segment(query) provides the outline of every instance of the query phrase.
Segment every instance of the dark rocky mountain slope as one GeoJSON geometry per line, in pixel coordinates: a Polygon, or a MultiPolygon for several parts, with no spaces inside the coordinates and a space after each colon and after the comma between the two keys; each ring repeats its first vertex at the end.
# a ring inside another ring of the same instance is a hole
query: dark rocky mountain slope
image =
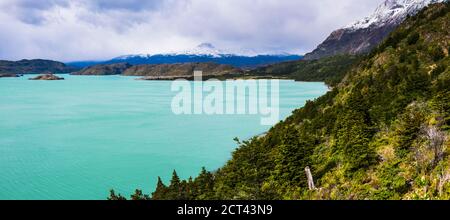
{"type": "Polygon", "coordinates": [[[386,0],[383,4],[379,6],[373,14],[365,18],[350,25],[332,32],[330,36],[312,52],[305,55],[304,60],[312,60],[332,56],[344,54],[350,54],[352,55],[368,53],[380,43],[401,23],[409,16],[415,15],[419,11],[431,3],[443,2],[445,0],[386,0]]]}

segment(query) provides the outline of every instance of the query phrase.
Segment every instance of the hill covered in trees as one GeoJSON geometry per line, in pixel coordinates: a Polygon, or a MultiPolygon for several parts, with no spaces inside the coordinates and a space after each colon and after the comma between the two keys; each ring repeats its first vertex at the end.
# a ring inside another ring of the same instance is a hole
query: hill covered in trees
{"type": "MultiPolygon", "coordinates": [[[[289,118],[273,127],[266,135],[242,142],[226,165],[213,173],[203,169],[198,177],[180,181],[175,171],[170,185],[165,185],[160,179],[155,192],[147,196],[138,189],[131,199],[226,199],[412,199],[450,199],[450,56],[450,3],[439,3],[426,8],[415,16],[409,18],[401,25],[379,46],[370,54],[363,58],[352,68],[346,71],[345,76],[330,92],[314,101],[308,102],[305,107],[297,110],[289,118]],[[314,186],[308,180],[305,169],[311,170],[314,186]]],[[[126,199],[112,192],[109,200],[126,199]]]]}
{"type": "Polygon", "coordinates": [[[77,70],[77,67],[69,66],[63,63],[55,61],[50,60],[34,59],[35,60],[30,60],[10,61],[0,60],[0,74],[41,74],[49,72],[54,73],[69,73],[77,70]]]}
{"type": "Polygon", "coordinates": [[[280,63],[258,68],[247,73],[248,75],[261,76],[269,75],[276,77],[285,77],[293,79],[297,81],[318,81],[322,82],[325,81],[329,85],[333,86],[340,82],[345,75],[345,73],[351,69],[362,57],[351,55],[339,55],[337,56],[323,58],[316,60],[303,60],[280,63]]]}

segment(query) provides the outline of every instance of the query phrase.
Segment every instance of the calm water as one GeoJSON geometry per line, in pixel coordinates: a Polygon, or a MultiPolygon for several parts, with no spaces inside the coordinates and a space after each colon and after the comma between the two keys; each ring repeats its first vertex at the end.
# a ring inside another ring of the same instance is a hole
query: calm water
{"type": "MultiPolygon", "coordinates": [[[[112,76],[102,77],[70,76],[65,75],[66,81],[30,81],[25,78],[0,78],[0,199],[106,199],[111,188],[127,196],[136,188],[144,189],[145,193],[150,193],[155,187],[157,176],[161,176],[167,183],[173,169],[177,169],[180,176],[184,178],[198,174],[202,165],[211,170],[217,169],[229,159],[232,151],[237,147],[232,138],[246,139],[267,131],[269,127],[260,125],[260,116],[255,115],[191,116],[175,116],[171,110],[171,100],[176,93],[170,91],[171,82],[138,81],[131,77],[112,76]]],[[[293,110],[303,105],[309,99],[313,99],[325,93],[327,89],[323,83],[302,83],[290,81],[280,81],[280,97],[281,115],[285,118],[293,110]]]]}

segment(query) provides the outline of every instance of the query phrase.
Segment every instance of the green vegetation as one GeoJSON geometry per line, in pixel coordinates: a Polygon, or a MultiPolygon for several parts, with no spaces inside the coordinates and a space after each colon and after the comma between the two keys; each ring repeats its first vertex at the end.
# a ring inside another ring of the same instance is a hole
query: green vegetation
{"type": "MultiPolygon", "coordinates": [[[[156,190],[152,195],[153,199],[361,199],[450,199],[450,59],[449,55],[450,43],[450,3],[442,3],[431,6],[409,19],[391,34],[389,38],[370,54],[360,60],[355,67],[348,70],[340,82],[327,94],[295,111],[291,117],[275,126],[264,136],[242,142],[226,165],[215,172],[209,172],[204,169],[197,178],[181,182],[175,172],[170,185],[166,186],[160,181],[156,190]],[[310,167],[317,189],[310,191],[304,167],[310,167]]],[[[139,191],[131,199],[149,198],[139,191]]],[[[110,199],[124,199],[112,192],[110,199]]]]}
{"type": "Polygon", "coordinates": [[[339,55],[337,56],[324,58],[317,60],[304,60],[281,63],[259,68],[249,72],[250,75],[261,76],[267,75],[292,78],[298,81],[325,81],[329,85],[333,86],[338,84],[353,65],[359,61],[362,57],[349,55],[339,55]]]}

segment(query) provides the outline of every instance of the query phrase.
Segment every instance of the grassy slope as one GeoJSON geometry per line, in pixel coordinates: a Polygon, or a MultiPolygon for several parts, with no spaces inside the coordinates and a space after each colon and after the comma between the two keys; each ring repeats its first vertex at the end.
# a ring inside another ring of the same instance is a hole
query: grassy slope
{"type": "MultiPolygon", "coordinates": [[[[166,187],[161,181],[153,195],[153,199],[450,199],[450,160],[449,156],[450,144],[449,139],[450,117],[450,68],[449,45],[450,7],[448,3],[434,5],[408,20],[390,35],[388,39],[373,52],[358,63],[332,91],[316,100],[307,103],[305,107],[295,111],[291,117],[273,127],[266,136],[253,139],[245,142],[233,153],[233,157],[224,167],[213,173],[204,170],[197,178],[186,181],[180,181],[175,173],[170,185],[166,187]],[[307,165],[311,168],[318,190],[309,190],[304,170],[307,165]]],[[[145,198],[139,190],[134,199],[145,198]]],[[[113,194],[111,199],[121,198],[113,194]]]]}

